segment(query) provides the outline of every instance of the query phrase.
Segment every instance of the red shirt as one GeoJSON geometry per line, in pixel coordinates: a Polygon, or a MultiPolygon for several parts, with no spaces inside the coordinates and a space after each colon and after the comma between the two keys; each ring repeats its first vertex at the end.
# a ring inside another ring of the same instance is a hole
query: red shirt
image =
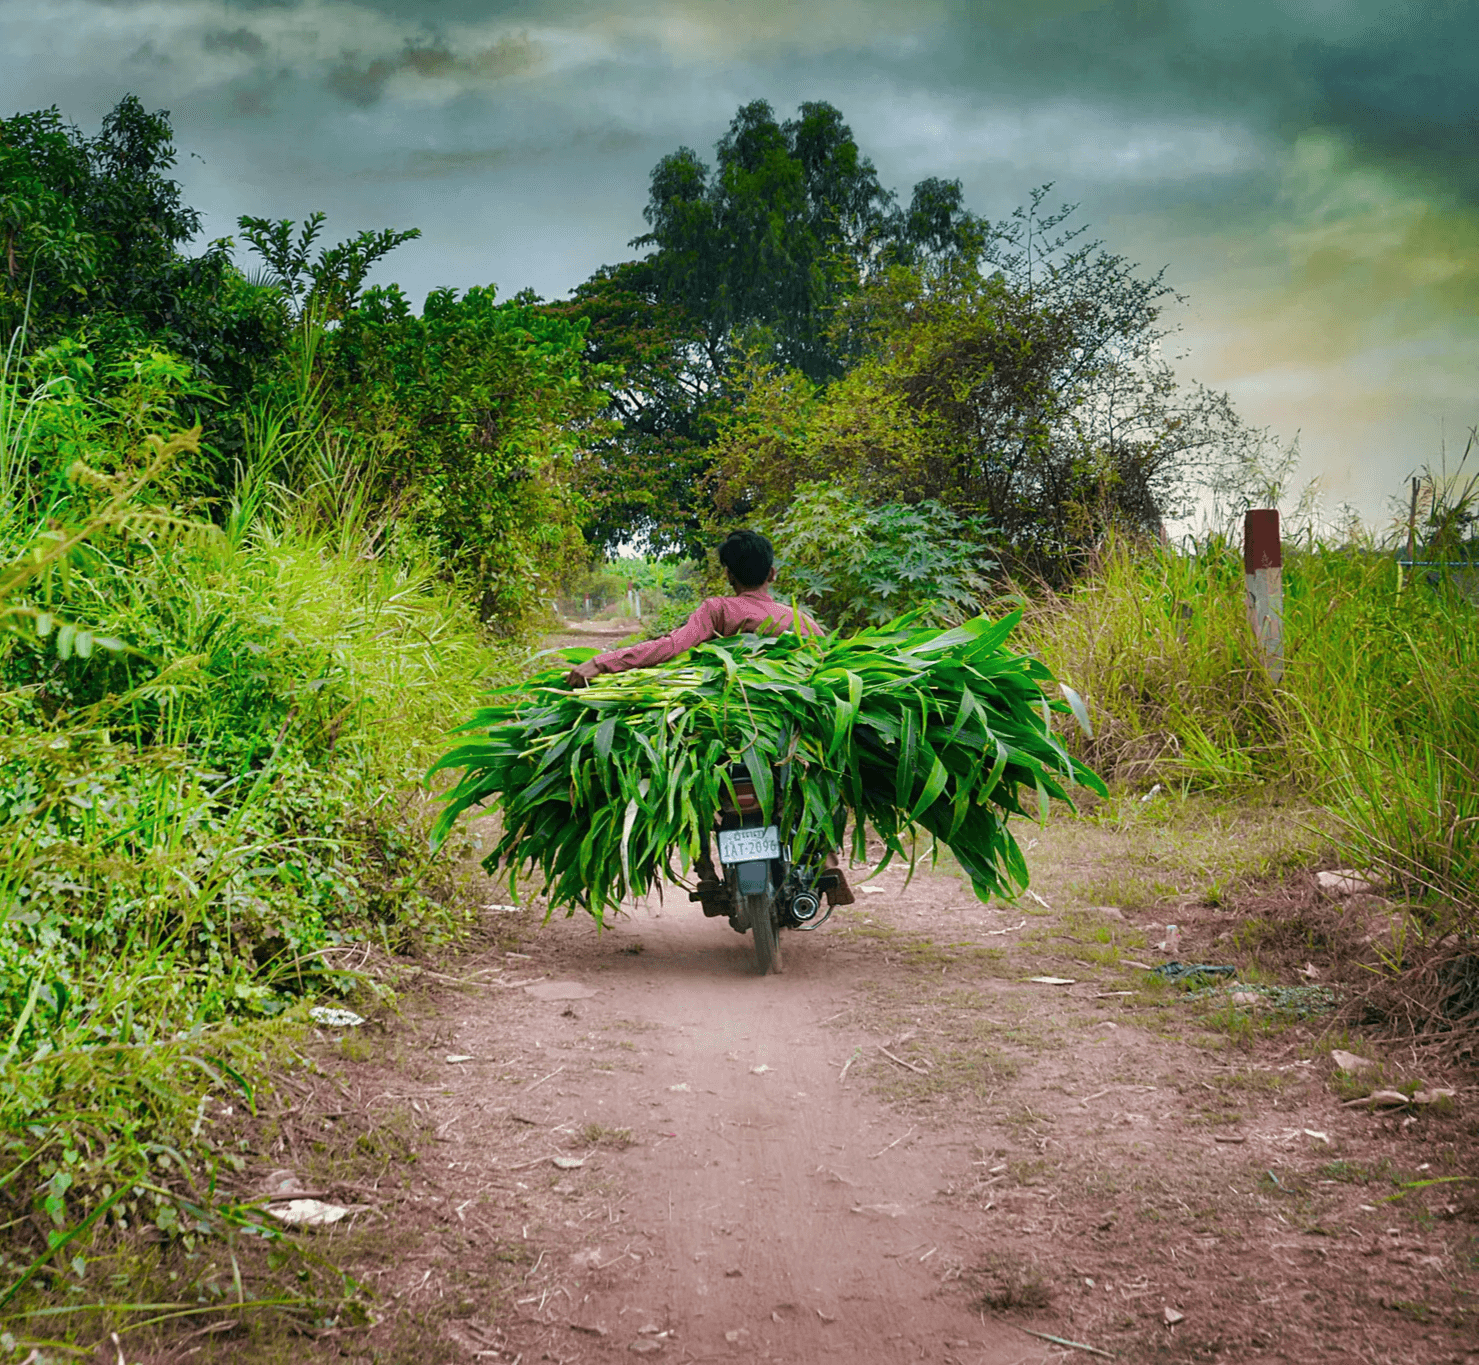
{"type": "MultiPolygon", "coordinates": [[[[763,585],[731,596],[706,598],[682,626],[667,636],[598,655],[592,662],[598,673],[613,673],[665,663],[706,640],[752,632],[775,635],[797,627],[792,608],[773,599],[767,587],[763,585]]],[[[819,626],[810,618],[801,612],[799,634],[820,634],[819,626]]]]}

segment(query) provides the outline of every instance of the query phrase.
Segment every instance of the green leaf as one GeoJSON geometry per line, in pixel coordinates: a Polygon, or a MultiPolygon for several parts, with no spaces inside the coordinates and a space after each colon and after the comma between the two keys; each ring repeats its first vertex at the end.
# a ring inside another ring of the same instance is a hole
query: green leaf
{"type": "Polygon", "coordinates": [[[895,804],[902,809],[908,809],[914,781],[915,769],[918,757],[918,725],[915,712],[906,706],[901,717],[901,739],[895,773],[895,804]]]}
{"type": "Polygon", "coordinates": [[[631,837],[634,828],[639,807],[638,800],[635,796],[628,801],[624,814],[620,840],[620,851],[623,876],[626,887],[630,888],[633,883],[629,857],[631,837]]]}
{"type": "Polygon", "coordinates": [[[923,812],[933,805],[942,793],[949,779],[949,773],[938,756],[936,755],[923,790],[918,801],[908,817],[909,823],[917,820],[923,812]]]}
{"type": "Polygon", "coordinates": [[[1091,721],[1086,707],[1080,695],[1077,691],[1066,684],[1060,683],[1060,690],[1067,701],[1080,728],[1086,737],[1093,738],[1094,733],[1091,721]]]}
{"type": "Polygon", "coordinates": [[[613,713],[604,718],[595,731],[594,747],[597,754],[604,760],[609,760],[617,721],[617,715],[613,713]]]}
{"type": "Polygon", "coordinates": [[[755,747],[751,746],[744,751],[743,760],[761,806],[762,813],[768,821],[772,818],[775,797],[771,761],[768,756],[762,756],[755,747]]]}

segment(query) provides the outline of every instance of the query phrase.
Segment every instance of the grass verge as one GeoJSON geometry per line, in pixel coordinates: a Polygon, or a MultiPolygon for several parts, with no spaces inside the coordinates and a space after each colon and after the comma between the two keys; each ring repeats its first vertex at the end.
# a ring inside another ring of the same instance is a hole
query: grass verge
{"type": "Polygon", "coordinates": [[[193,1314],[213,1302],[323,1319],[355,1296],[321,1256],[284,1235],[237,1180],[254,1139],[243,1134],[315,1001],[347,1002],[367,1014],[393,999],[393,958],[459,937],[473,913],[449,861],[433,865],[426,852],[427,802],[413,790],[446,721],[485,680],[511,667],[509,653],[488,648],[475,618],[425,563],[380,558],[373,534],[324,536],[289,516],[240,518],[218,529],[151,502],[172,458],[195,440],[157,441],[138,476],[106,476],[79,468],[45,506],[10,502],[0,532],[0,1039],[0,1266],[0,1318],[14,1342],[75,1341],[81,1331],[193,1314]],[[147,1247],[169,1244],[197,1261],[172,1293],[154,1286],[147,1247]],[[245,1282],[298,1286],[248,1299],[245,1282]]]}

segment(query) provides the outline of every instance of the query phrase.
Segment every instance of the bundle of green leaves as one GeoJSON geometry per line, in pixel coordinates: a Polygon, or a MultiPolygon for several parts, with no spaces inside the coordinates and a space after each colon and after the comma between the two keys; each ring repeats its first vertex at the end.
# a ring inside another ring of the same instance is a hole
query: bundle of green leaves
{"type": "Polygon", "coordinates": [[[850,821],[854,857],[865,858],[869,825],[885,844],[881,866],[906,852],[912,826],[919,825],[953,853],[982,899],[1025,889],[1028,869],[1006,820],[1027,813],[1022,796],[1034,797],[1038,813],[1077,784],[1104,793],[1100,779],[1070,755],[1052,732],[1053,712],[1085,714],[1076,695],[1051,700],[1052,675],[1040,661],[1004,647],[1021,613],[993,622],[982,616],[949,630],[920,629],[913,617],[848,637],[744,636],[705,643],[668,666],[601,677],[583,691],[566,690],[561,668],[501,690],[458,733],[472,734],[432,769],[462,769],[437,823],[435,837],[444,839],[463,810],[493,800],[502,812],[502,836],[484,864],[518,876],[537,868],[555,905],[584,906],[596,918],[693,858],[716,817],[731,764],[744,764],[763,806],[800,858],[842,845],[850,821]]]}

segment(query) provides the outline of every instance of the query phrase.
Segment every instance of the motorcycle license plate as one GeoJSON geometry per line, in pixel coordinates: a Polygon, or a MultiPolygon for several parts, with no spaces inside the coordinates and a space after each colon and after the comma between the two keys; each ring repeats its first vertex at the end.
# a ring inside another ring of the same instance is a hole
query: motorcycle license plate
{"type": "Polygon", "coordinates": [[[745,862],[778,859],[781,855],[778,826],[750,827],[718,831],[720,861],[727,866],[745,862]]]}

